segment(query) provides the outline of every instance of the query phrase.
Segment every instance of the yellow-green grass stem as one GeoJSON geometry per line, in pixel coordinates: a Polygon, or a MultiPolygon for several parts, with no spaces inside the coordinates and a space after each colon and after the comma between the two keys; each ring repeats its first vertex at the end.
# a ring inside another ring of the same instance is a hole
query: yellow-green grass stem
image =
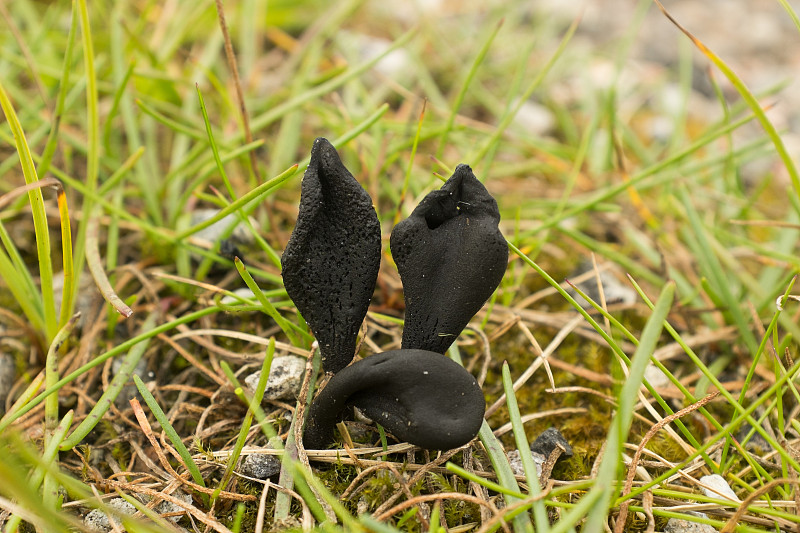
{"type": "MultiPolygon", "coordinates": [[[[42,191],[39,187],[28,190],[28,197],[31,207],[34,224],[40,280],[41,299],[44,328],[43,332],[46,344],[50,343],[57,333],[58,325],[55,310],[50,238],[42,191]]],[[[1,81],[0,82],[0,105],[12,131],[23,174],[26,184],[30,185],[39,180],[33,161],[32,155],[19,119],[1,81]]]]}

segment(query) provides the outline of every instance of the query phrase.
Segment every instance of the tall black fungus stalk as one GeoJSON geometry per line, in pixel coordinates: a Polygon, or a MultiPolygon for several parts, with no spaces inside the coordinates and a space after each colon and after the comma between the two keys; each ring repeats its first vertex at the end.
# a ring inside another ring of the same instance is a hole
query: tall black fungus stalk
{"type": "Polygon", "coordinates": [[[342,163],[335,148],[325,138],[317,138],[312,149],[310,162],[303,179],[299,212],[296,225],[282,257],[282,274],[286,290],[319,342],[324,371],[336,372],[347,366],[354,357],[357,333],[366,314],[376,282],[381,255],[381,236],[380,225],[369,194],[363,189],[342,163]]]}
{"type": "Polygon", "coordinates": [[[398,225],[391,237],[391,246],[404,285],[407,313],[402,349],[374,355],[347,366],[354,356],[357,333],[366,313],[377,277],[381,250],[380,227],[370,199],[341,162],[334,148],[324,139],[316,139],[303,183],[297,224],[281,260],[285,287],[320,343],[324,369],[335,374],[310,405],[304,436],[305,447],[322,448],[332,443],[335,425],[350,407],[357,407],[395,436],[416,445],[433,449],[449,449],[464,445],[475,437],[483,421],[485,400],[478,384],[471,374],[443,354],[500,283],[507,261],[506,243],[498,229],[499,215],[496,203],[467,165],[461,165],[442,188],[429,194],[407,220],[398,225]]]}
{"type": "Polygon", "coordinates": [[[420,349],[444,353],[491,295],[502,279],[507,265],[508,251],[506,242],[498,227],[500,216],[496,201],[474,175],[470,167],[462,164],[439,190],[429,193],[407,219],[398,224],[392,232],[390,246],[403,283],[406,311],[402,347],[420,349]]]}

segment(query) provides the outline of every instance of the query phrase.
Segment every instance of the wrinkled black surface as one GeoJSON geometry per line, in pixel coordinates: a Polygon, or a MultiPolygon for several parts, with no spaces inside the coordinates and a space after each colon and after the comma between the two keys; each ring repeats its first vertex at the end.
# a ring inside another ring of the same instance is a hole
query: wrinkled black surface
{"type": "Polygon", "coordinates": [[[496,201],[474,175],[469,165],[459,165],[441,189],[428,194],[407,219],[398,224],[393,230],[390,242],[391,250],[403,283],[406,308],[402,347],[444,353],[498,286],[506,269],[508,255],[507,244],[498,227],[500,217],[496,201]]]}
{"type": "Polygon", "coordinates": [[[317,138],[312,149],[310,162],[303,179],[299,212],[296,225],[282,257],[282,274],[286,290],[319,342],[324,371],[336,372],[347,366],[354,356],[358,330],[366,314],[376,282],[381,254],[381,238],[379,222],[370,197],[342,163],[334,147],[325,138],[317,138]]]}
{"type": "Polygon", "coordinates": [[[546,459],[554,449],[559,445],[564,448],[563,457],[570,457],[574,454],[570,445],[566,440],[561,432],[556,427],[551,427],[540,434],[530,446],[531,451],[543,455],[546,459]]]}
{"type": "Polygon", "coordinates": [[[482,423],[485,409],[485,400],[479,385],[470,373],[444,355],[423,350],[401,349],[370,356],[351,365],[333,376],[311,405],[304,434],[304,446],[309,449],[325,449],[333,440],[334,427],[347,407],[354,406],[399,439],[427,449],[452,449],[466,444],[475,437],[482,423]]]}

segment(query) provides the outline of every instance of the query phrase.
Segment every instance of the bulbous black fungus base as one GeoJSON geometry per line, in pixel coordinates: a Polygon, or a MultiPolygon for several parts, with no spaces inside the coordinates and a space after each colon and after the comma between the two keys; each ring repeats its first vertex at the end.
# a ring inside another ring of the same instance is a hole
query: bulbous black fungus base
{"type": "Polygon", "coordinates": [[[368,308],[377,278],[381,254],[381,229],[371,198],[342,163],[334,147],[325,138],[317,138],[312,149],[310,162],[302,182],[300,206],[296,225],[282,257],[282,274],[286,290],[319,342],[324,371],[337,372],[349,364],[355,353],[357,334],[368,308]]]}
{"type": "Polygon", "coordinates": [[[324,449],[333,442],[334,428],[347,407],[356,407],[399,439],[427,449],[446,450],[465,445],[476,436],[482,423],[485,410],[484,396],[474,377],[462,367],[442,354],[416,349],[401,349],[370,356],[351,365],[334,375],[314,400],[309,410],[304,436],[304,446],[308,449],[324,449]]]}
{"type": "Polygon", "coordinates": [[[443,354],[491,295],[502,279],[507,266],[508,254],[507,244],[498,227],[500,216],[496,201],[474,175],[470,167],[461,164],[440,190],[430,192],[407,219],[398,224],[391,234],[390,247],[403,284],[406,308],[402,347],[428,350],[443,354]]]}

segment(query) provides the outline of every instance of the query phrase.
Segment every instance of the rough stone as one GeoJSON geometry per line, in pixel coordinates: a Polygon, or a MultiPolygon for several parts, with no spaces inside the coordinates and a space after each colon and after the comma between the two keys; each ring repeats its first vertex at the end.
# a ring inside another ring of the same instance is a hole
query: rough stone
{"type": "MultiPolygon", "coordinates": [[[[178,522],[182,517],[182,515],[186,513],[184,508],[172,502],[166,500],[162,500],[155,506],[154,510],[161,515],[172,515],[175,513],[181,513],[183,514],[165,517],[172,522],[178,522]]],[[[188,504],[192,504],[192,496],[176,489],[171,495],[173,497],[188,504]]]]}
{"type": "Polygon", "coordinates": [[[241,462],[239,472],[243,475],[253,478],[264,480],[279,473],[281,469],[281,460],[278,456],[257,453],[253,453],[246,456],[241,462]]]}
{"type": "MultiPolygon", "coordinates": [[[[109,517],[104,511],[97,509],[92,509],[84,518],[84,523],[89,530],[104,532],[110,531],[112,527],[109,517]]],[[[121,514],[132,515],[136,513],[136,508],[131,504],[122,498],[114,498],[106,502],[106,505],[121,514]]],[[[118,520],[114,519],[114,523],[120,525],[118,520]]]]}
{"type": "Polygon", "coordinates": [[[365,316],[376,284],[381,255],[381,229],[371,198],[342,163],[334,147],[325,138],[318,138],[313,146],[309,165],[302,181],[300,206],[296,225],[282,257],[282,274],[286,290],[319,342],[325,372],[336,372],[348,365],[354,356],[358,331],[365,316]]]}
{"type": "Polygon", "coordinates": [[[483,393],[474,377],[462,367],[447,357],[430,351],[410,349],[401,349],[370,356],[355,363],[333,376],[323,390],[317,395],[310,408],[303,442],[308,449],[323,449],[333,441],[334,428],[347,406],[355,406],[399,439],[427,449],[452,449],[466,444],[476,436],[483,420],[485,405],[483,393]]]}
{"type": "MultiPolygon", "coordinates": [[[[263,400],[296,399],[301,387],[306,364],[306,359],[299,357],[285,355],[287,356],[278,356],[273,359],[270,369],[270,373],[264,393],[263,400]]],[[[252,393],[256,388],[261,374],[260,370],[244,378],[244,383],[252,393]]]]}
{"type": "Polygon", "coordinates": [[[718,531],[713,527],[709,525],[674,518],[670,518],[664,528],[664,533],[715,533],[718,531]]]}
{"type": "Polygon", "coordinates": [[[562,434],[557,428],[551,427],[540,434],[531,445],[531,451],[539,454],[545,457],[548,457],[559,444],[563,449],[562,457],[571,457],[573,454],[573,450],[562,434]]]}
{"type": "Polygon", "coordinates": [[[508,258],[507,244],[498,227],[500,216],[497,203],[467,165],[459,165],[441,189],[433,191],[424,198],[408,218],[397,225],[391,233],[390,246],[403,284],[406,310],[402,347],[444,353],[492,294],[502,279],[506,269],[508,258]]]}

